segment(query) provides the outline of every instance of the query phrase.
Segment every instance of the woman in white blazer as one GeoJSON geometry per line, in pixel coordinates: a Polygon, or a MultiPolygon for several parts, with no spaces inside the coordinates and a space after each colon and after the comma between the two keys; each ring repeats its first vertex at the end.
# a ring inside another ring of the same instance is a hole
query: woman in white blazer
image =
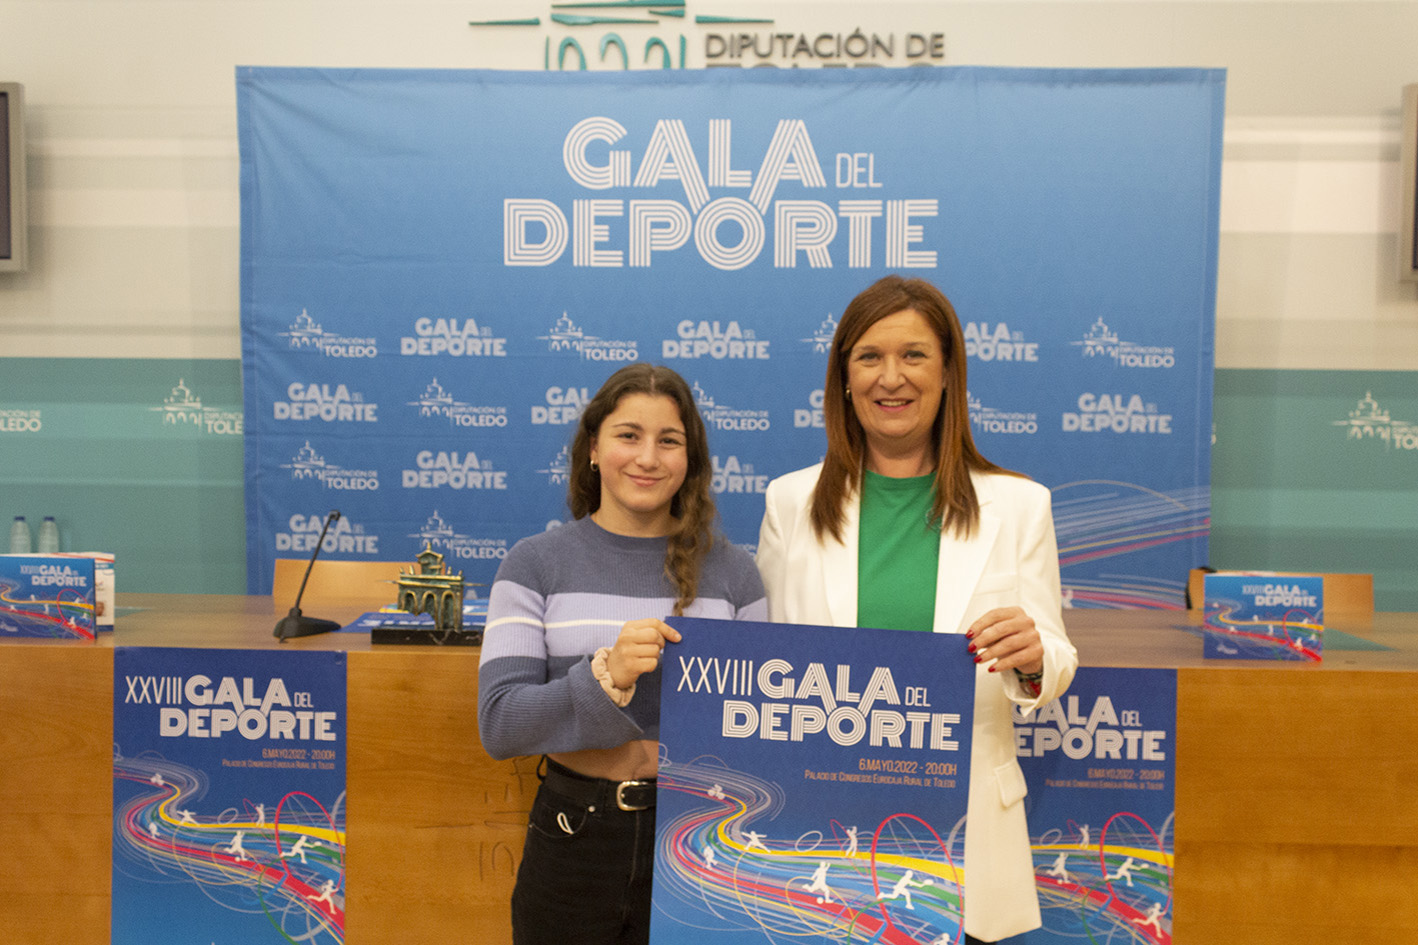
{"type": "Polygon", "coordinates": [[[887,627],[967,634],[978,667],[965,850],[965,927],[968,942],[992,942],[1041,925],[1024,803],[1026,788],[1014,751],[1012,705],[1027,712],[1062,695],[1073,678],[1078,658],[1063,629],[1057,552],[1048,489],[986,461],[974,445],[968,422],[964,334],[950,302],[930,283],[890,276],[869,287],[845,309],[834,336],[824,390],[824,417],[828,441],[824,462],[770,482],[756,557],[774,621],[825,625],[887,627]]]}

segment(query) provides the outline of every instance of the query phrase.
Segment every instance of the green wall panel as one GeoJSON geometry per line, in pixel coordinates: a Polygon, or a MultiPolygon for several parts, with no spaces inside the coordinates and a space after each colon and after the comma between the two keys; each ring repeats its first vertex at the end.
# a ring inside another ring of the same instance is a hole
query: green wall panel
{"type": "Polygon", "coordinates": [[[61,528],[61,549],[113,551],[119,591],[156,592],[242,593],[245,587],[240,368],[237,360],[0,359],[0,514],[6,524],[16,515],[25,514],[33,529],[44,515],[54,515],[61,528]]]}
{"type": "Polygon", "coordinates": [[[1211,564],[1219,568],[1373,573],[1377,608],[1381,610],[1418,610],[1418,372],[1218,370],[1215,379],[1211,564]]]}
{"type": "MultiPolygon", "coordinates": [[[[29,359],[0,359],[0,516],[26,515],[34,525],[46,514],[57,516],[65,550],[107,550],[117,554],[120,589],[137,592],[243,593],[245,585],[240,366],[237,360],[29,359]]],[[[1211,565],[1222,568],[1371,572],[1375,575],[1376,604],[1380,610],[1418,610],[1418,372],[1219,370],[1215,383],[1211,565]]]]}

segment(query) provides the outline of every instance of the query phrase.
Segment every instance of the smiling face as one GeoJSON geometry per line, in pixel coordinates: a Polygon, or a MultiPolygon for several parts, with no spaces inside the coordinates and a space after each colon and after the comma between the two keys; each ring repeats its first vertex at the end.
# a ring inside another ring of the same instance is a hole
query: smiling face
{"type": "Polygon", "coordinates": [[[602,422],[590,448],[590,460],[600,467],[600,506],[590,517],[601,527],[616,534],[646,537],[669,534],[673,523],[671,505],[686,477],[688,463],[686,431],[675,402],[669,396],[635,393],[624,395],[602,422]]]}
{"type": "Polygon", "coordinates": [[[853,410],[864,431],[867,469],[884,475],[900,477],[928,474],[934,467],[935,455],[932,432],[942,401],[945,382],[945,363],[941,342],[926,318],[913,309],[905,309],[876,321],[848,352],[846,384],[853,410]]]}

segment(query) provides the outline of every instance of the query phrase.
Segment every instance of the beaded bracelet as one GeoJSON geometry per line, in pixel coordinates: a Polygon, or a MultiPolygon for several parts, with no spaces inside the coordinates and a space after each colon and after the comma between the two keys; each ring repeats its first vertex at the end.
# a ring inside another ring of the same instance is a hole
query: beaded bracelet
{"type": "Polygon", "coordinates": [[[1042,682],[1044,675],[1043,671],[1028,673],[1016,668],[1014,671],[1022,685],[1033,695],[1038,695],[1042,689],[1042,682]]]}

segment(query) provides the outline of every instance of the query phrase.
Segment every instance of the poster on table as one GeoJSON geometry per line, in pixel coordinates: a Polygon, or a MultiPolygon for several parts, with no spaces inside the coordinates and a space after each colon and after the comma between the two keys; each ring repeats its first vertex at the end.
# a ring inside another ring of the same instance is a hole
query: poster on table
{"type": "Polygon", "coordinates": [[[696,945],[707,940],[723,943],[880,941],[955,942],[960,932],[968,866],[963,859],[976,667],[960,635],[671,618],[684,640],[666,649],[661,682],[661,734],[656,827],[657,841],[651,938],[652,945],[696,945]]]}
{"type": "Polygon", "coordinates": [[[1203,656],[1216,659],[1260,659],[1319,662],[1323,659],[1324,608],[1322,575],[1298,576],[1252,573],[1248,574],[1207,574],[1204,579],[1205,622],[1203,628],[1203,656]]]}
{"type": "Polygon", "coordinates": [[[38,638],[92,642],[96,639],[97,588],[95,560],[89,558],[49,555],[0,554],[0,639],[38,638]]]}
{"type": "Polygon", "coordinates": [[[888,272],[932,281],[953,301],[964,331],[971,429],[983,454],[1052,488],[1066,599],[1075,607],[1181,607],[1183,575],[1206,560],[1216,264],[1225,72],[1205,69],[1109,70],[974,68],[652,71],[570,73],[241,67],[236,74],[241,175],[241,307],[249,593],[270,593],[275,558],[309,558],[329,508],[344,513],[320,545],[326,560],[410,560],[429,544],[470,581],[488,585],[511,544],[566,517],[568,446],[582,408],[611,372],[635,361],[669,364],[690,383],[709,432],[715,498],[727,536],[752,548],[770,479],[820,460],[825,448],[822,405],[827,346],[849,300],[888,272]]]}
{"type": "Polygon", "coordinates": [[[1170,943],[1172,939],[1176,701],[1176,670],[1081,667],[1065,696],[1025,718],[1016,710],[1016,748],[1029,787],[1026,802],[1043,926],[1017,939],[1023,945],[1075,945],[1080,942],[1170,943]]]}
{"type": "Polygon", "coordinates": [[[116,945],[185,945],[207,943],[338,945],[344,941],[345,870],[346,661],[339,652],[119,647],[115,650],[113,799],[112,942],[116,945]]]}

